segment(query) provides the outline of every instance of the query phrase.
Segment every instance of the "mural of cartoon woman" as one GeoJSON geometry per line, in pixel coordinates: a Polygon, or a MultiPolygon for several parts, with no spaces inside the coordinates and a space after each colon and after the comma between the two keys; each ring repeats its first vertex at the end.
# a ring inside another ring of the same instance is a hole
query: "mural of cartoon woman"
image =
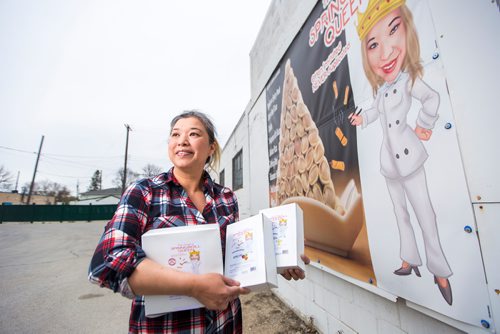
{"type": "Polygon", "coordinates": [[[452,293],[449,278],[452,273],[440,243],[435,214],[428,191],[424,163],[428,156],[422,142],[431,139],[432,129],[438,117],[439,95],[422,80],[423,68],[420,59],[420,49],[418,37],[411,13],[403,0],[370,0],[364,13],[358,13],[358,32],[361,42],[362,57],[365,74],[373,89],[375,98],[372,107],[357,114],[348,115],[352,125],[365,127],[379,118],[382,127],[383,138],[380,156],[381,173],[385,178],[389,193],[392,201],[400,235],[400,255],[403,265],[393,273],[402,276],[409,275],[414,271],[417,276],[421,277],[418,267],[422,265],[407,207],[407,199],[412,206],[423,234],[428,269],[434,276],[434,280],[446,302],[452,306],[452,293]],[[421,106],[414,130],[406,121],[413,98],[420,102],[421,106]]]}

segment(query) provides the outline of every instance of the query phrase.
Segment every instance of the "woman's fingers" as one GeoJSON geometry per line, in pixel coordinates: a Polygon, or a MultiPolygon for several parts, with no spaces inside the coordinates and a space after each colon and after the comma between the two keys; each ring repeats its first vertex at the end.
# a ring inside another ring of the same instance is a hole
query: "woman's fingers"
{"type": "MultiPolygon", "coordinates": [[[[297,280],[306,278],[305,277],[305,272],[301,269],[287,269],[280,275],[287,280],[291,280],[292,279],[297,280]]],[[[311,262],[308,256],[304,254],[301,254],[300,256],[303,262],[307,265],[311,262]]]]}
{"type": "Polygon", "coordinates": [[[291,275],[287,269],[283,274],[282,272],[282,278],[283,276],[286,280],[290,281],[291,279],[291,275]]]}
{"type": "Polygon", "coordinates": [[[292,279],[297,281],[297,280],[306,278],[305,277],[305,273],[303,270],[299,269],[289,269],[282,273],[282,277],[289,281],[292,279]]]}

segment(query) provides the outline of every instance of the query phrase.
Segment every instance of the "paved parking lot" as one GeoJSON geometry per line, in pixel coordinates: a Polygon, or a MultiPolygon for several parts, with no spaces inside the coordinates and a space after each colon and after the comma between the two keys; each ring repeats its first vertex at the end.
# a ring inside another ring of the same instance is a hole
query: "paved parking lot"
{"type": "Polygon", "coordinates": [[[0,223],[0,289],[2,297],[0,301],[0,333],[126,333],[128,329],[128,320],[131,301],[87,281],[87,272],[89,262],[99,238],[104,228],[105,222],[80,222],[68,223],[50,222],[52,223],[0,223]]]}
{"type": "MultiPolygon", "coordinates": [[[[127,333],[130,304],[129,300],[111,291],[88,282],[87,273],[89,262],[106,223],[103,221],[95,222],[6,223],[0,224],[0,292],[0,333],[17,334],[34,333],[70,333],[74,334],[87,333],[127,333]]],[[[300,319],[272,293],[264,292],[242,296],[244,333],[314,333],[316,332],[300,319]]]]}

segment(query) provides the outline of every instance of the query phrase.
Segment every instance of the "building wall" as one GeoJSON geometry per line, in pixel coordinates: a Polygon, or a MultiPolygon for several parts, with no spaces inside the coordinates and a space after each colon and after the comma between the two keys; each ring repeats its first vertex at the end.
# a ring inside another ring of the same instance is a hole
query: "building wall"
{"type": "Polygon", "coordinates": [[[267,148],[267,140],[265,94],[261,94],[252,108],[247,114],[249,126],[248,129],[248,138],[252,138],[249,142],[249,150],[248,169],[250,174],[249,195],[251,199],[249,204],[250,206],[250,212],[252,215],[256,213],[261,209],[269,206],[269,194],[267,182],[261,182],[267,179],[267,170],[266,166],[269,166],[269,160],[267,148]]]}
{"type": "MultiPolygon", "coordinates": [[[[460,333],[474,333],[485,332],[469,326],[465,326],[460,329],[449,325],[444,322],[409,307],[404,300],[383,297],[349,282],[342,278],[327,272],[323,269],[313,265],[308,265],[306,272],[306,279],[302,281],[293,281],[289,282],[280,277],[278,287],[273,292],[306,321],[312,321],[313,325],[322,333],[349,334],[359,333],[374,334],[435,333],[445,334],[460,333]]],[[[454,322],[455,327],[462,325],[454,322]]],[[[440,317],[436,313],[434,317],[440,317]]]]}
{"type": "MultiPolygon", "coordinates": [[[[1,193],[0,194],[0,203],[9,202],[7,203],[18,204],[25,204],[25,203],[27,199],[27,194],[23,195],[18,193],[11,193],[3,192],[1,193]]],[[[30,201],[31,204],[55,204],[55,197],[53,196],[36,195],[32,195],[30,201]]]]}
{"type": "MultiPolygon", "coordinates": [[[[493,236],[498,234],[498,224],[493,224],[500,200],[500,187],[491,185],[500,166],[499,155],[490,153],[498,150],[494,147],[500,142],[500,133],[492,127],[500,121],[500,113],[492,111],[498,109],[497,94],[484,94],[497,88],[500,76],[498,62],[500,55],[498,44],[492,42],[497,39],[499,12],[495,3],[488,1],[478,2],[473,9],[485,20],[470,22],[470,2],[448,0],[436,2],[428,1],[433,17],[440,20],[436,24],[439,48],[447,55],[453,55],[453,59],[443,59],[454,112],[461,152],[472,204],[476,213],[477,231],[480,236],[485,264],[485,270],[491,286],[498,285],[498,270],[493,268],[498,250],[493,236]],[[479,36],[490,42],[489,49],[475,50],[470,46],[464,48],[467,52],[454,52],[455,48],[466,40],[470,43],[479,36]],[[477,55],[475,65],[465,69],[462,64],[469,64],[473,53],[477,55]],[[489,122],[480,121],[486,119],[493,120],[489,122]]],[[[318,330],[325,333],[491,333],[487,330],[470,326],[414,304],[328,269],[317,262],[306,267],[306,280],[289,282],[279,277],[279,288],[274,290],[275,294],[305,319],[311,319],[318,330]]],[[[242,218],[258,213],[258,209],[269,207],[268,178],[269,166],[266,125],[265,86],[281,58],[315,5],[317,1],[275,0],[271,4],[254,46],[250,53],[252,89],[251,100],[223,151],[221,169],[225,169],[226,185],[231,187],[231,160],[240,148],[244,148],[244,187],[236,192],[239,200],[242,218]]],[[[499,296],[491,292],[492,312],[497,320],[500,307],[499,296]]]]}
{"type": "Polygon", "coordinates": [[[232,163],[233,159],[238,152],[242,149],[243,163],[243,188],[234,191],[238,199],[240,213],[240,217],[247,217],[251,215],[250,210],[250,194],[249,190],[250,180],[250,172],[248,167],[247,169],[250,157],[249,152],[248,129],[248,117],[246,111],[240,119],[233,132],[223,148],[223,152],[221,159],[219,171],[225,170],[225,185],[233,190],[232,169],[232,163]]]}
{"type": "Polygon", "coordinates": [[[287,49],[314,6],[316,5],[316,0],[282,0],[278,1],[272,1],[253,47],[250,53],[251,81],[251,96],[253,102],[261,94],[263,89],[279,61],[287,49]]]}

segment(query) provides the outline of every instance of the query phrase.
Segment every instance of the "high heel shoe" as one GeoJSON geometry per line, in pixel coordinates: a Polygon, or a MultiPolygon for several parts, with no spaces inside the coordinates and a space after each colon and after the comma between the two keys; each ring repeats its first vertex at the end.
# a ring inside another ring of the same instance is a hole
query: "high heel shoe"
{"type": "Polygon", "coordinates": [[[404,276],[411,275],[413,269],[415,272],[416,276],[421,277],[421,275],[419,271],[418,266],[411,266],[411,265],[407,267],[406,268],[402,266],[402,267],[394,271],[394,274],[401,276],[404,276]]]}
{"type": "Polygon", "coordinates": [[[453,298],[452,297],[452,292],[450,283],[448,279],[446,279],[447,283],[447,287],[443,287],[438,283],[437,278],[438,277],[434,276],[434,281],[438,286],[439,290],[441,293],[446,302],[450,305],[452,305],[453,298]]]}

